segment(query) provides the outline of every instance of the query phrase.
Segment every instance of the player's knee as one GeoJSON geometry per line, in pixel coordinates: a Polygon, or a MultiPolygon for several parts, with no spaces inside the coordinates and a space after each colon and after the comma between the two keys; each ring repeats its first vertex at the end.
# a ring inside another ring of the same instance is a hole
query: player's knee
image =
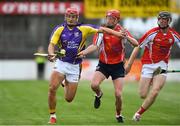
{"type": "Polygon", "coordinates": [[[98,88],[99,83],[97,82],[92,82],[91,84],[91,88],[94,89],[98,88]]]}
{"type": "Polygon", "coordinates": [[[120,98],[122,94],[122,91],[121,93],[118,89],[118,92],[116,89],[115,93],[115,97],[118,98],[120,98]]]}
{"type": "Polygon", "coordinates": [[[50,94],[54,93],[53,94],[56,93],[57,88],[56,87],[51,85],[49,88],[49,93],[52,93],[50,94]]]}

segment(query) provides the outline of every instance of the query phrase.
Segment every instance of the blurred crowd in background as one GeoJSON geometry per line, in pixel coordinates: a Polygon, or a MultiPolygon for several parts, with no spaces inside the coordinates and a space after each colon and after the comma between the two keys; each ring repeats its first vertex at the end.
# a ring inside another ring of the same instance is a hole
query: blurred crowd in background
{"type": "MultiPolygon", "coordinates": [[[[100,25],[104,22],[104,18],[87,18],[85,15],[85,4],[86,0],[83,1],[79,0],[58,1],[52,0],[48,2],[44,0],[39,1],[35,0],[28,2],[24,0],[18,0],[16,1],[12,0],[7,1],[1,1],[0,4],[0,59],[34,59],[33,52],[34,54],[37,50],[40,45],[44,48],[47,53],[47,48],[49,41],[50,35],[54,27],[59,24],[63,23],[64,17],[63,11],[64,11],[66,7],[71,6],[75,6],[79,7],[81,15],[80,16],[80,22],[85,23],[91,24],[100,25]],[[58,12],[54,11],[52,7],[57,7],[55,6],[59,5],[58,12]],[[49,2],[54,3],[53,5],[49,4],[49,2]],[[32,6],[34,2],[34,6],[32,6]]],[[[157,25],[157,16],[151,16],[149,17],[121,17],[121,25],[128,29],[131,33],[137,40],[149,29],[157,25]]],[[[173,20],[171,25],[176,31],[180,33],[180,11],[175,12],[177,13],[172,13],[173,20]]],[[[174,46],[172,53],[172,58],[180,58],[180,50],[174,46]]],[[[132,49],[130,45],[126,44],[129,48],[126,52],[126,58],[131,54],[132,49]]],[[[92,36],[87,39],[87,45],[92,44],[92,36]]],[[[95,58],[98,56],[94,53],[90,55],[89,54],[88,58],[95,58]]],[[[180,1],[176,0],[178,5],[180,1]]],[[[166,0],[167,2],[171,2],[170,0],[166,0]]],[[[114,2],[119,1],[117,0],[113,0],[114,2]]],[[[121,8],[118,9],[121,11],[121,8]]]]}

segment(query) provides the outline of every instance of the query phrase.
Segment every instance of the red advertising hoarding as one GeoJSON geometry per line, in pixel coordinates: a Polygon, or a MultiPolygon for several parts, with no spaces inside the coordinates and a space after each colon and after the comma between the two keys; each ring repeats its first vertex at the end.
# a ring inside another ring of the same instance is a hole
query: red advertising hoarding
{"type": "Polygon", "coordinates": [[[0,2],[0,15],[31,15],[43,15],[60,14],[64,14],[66,8],[71,7],[75,7],[79,9],[80,13],[83,13],[83,3],[81,2],[0,2]]]}

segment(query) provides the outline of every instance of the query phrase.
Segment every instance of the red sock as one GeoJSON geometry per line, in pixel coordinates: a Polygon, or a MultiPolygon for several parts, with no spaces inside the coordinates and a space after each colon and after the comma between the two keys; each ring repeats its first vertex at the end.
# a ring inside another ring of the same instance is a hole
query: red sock
{"type": "Polygon", "coordinates": [[[141,115],[142,114],[147,110],[145,109],[141,106],[137,112],[138,113],[141,115]]]}

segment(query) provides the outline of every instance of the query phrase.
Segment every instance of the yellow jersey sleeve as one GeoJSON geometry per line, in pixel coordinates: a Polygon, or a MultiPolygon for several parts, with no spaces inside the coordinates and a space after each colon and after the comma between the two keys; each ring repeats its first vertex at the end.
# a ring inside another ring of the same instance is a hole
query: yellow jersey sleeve
{"type": "Polygon", "coordinates": [[[56,27],[53,31],[50,39],[50,43],[53,43],[54,45],[58,44],[58,42],[60,38],[60,36],[64,28],[63,26],[59,26],[61,27],[56,27]]]}
{"type": "Polygon", "coordinates": [[[87,36],[93,34],[97,33],[98,31],[98,29],[96,28],[94,28],[90,26],[81,26],[80,25],[79,30],[82,31],[82,38],[85,39],[86,39],[87,36]]]}
{"type": "Polygon", "coordinates": [[[79,47],[78,52],[80,52],[85,45],[86,43],[86,39],[88,35],[94,34],[98,32],[98,29],[96,28],[94,28],[90,26],[80,26],[78,27],[79,29],[82,33],[82,40],[79,47]]]}

